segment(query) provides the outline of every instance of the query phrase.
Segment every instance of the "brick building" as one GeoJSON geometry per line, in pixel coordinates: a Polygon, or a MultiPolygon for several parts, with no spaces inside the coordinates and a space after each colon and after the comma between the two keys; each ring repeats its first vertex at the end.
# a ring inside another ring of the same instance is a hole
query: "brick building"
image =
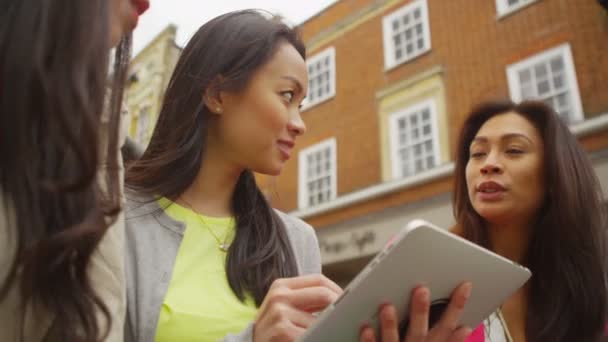
{"type": "Polygon", "coordinates": [[[302,114],[308,128],[307,134],[298,140],[296,156],[267,190],[272,193],[274,205],[306,220],[316,228],[320,241],[325,273],[344,284],[411,218],[420,217],[447,228],[454,222],[451,205],[453,150],[460,127],[470,108],[479,101],[498,98],[539,98],[554,106],[588,150],[608,200],[608,13],[592,0],[340,0],[300,25],[308,49],[309,95],[302,114]]]}

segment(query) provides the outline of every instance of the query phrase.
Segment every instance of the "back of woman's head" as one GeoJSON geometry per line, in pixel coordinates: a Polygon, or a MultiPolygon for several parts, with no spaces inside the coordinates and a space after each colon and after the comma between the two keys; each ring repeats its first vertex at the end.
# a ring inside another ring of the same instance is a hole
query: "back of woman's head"
{"type": "MultiPolygon", "coordinates": [[[[108,82],[109,36],[109,0],[72,1],[11,0],[2,2],[0,10],[0,154],[4,160],[0,164],[0,188],[4,206],[0,210],[12,213],[10,222],[3,217],[0,226],[7,230],[9,240],[15,243],[14,261],[7,279],[0,279],[0,302],[17,283],[22,299],[53,315],[55,331],[65,340],[98,340],[105,332],[95,316],[96,310],[101,310],[107,323],[111,322],[107,309],[93,290],[87,274],[90,257],[119,208],[117,168],[115,161],[110,157],[106,182],[110,191],[99,191],[96,180],[99,156],[117,151],[118,112],[112,109],[108,119],[110,131],[107,150],[100,151],[98,137],[108,82]]],[[[124,53],[129,41],[124,41],[118,49],[115,74],[118,80],[124,73],[124,53]]],[[[122,95],[120,91],[112,93],[111,108],[122,95]]]]}
{"type": "Polygon", "coordinates": [[[529,296],[530,300],[527,335],[530,340],[573,341],[592,341],[602,329],[605,322],[607,303],[605,268],[605,210],[602,204],[602,193],[592,165],[586,153],[568,127],[551,108],[541,102],[527,101],[517,104],[507,101],[483,103],[474,108],[462,127],[456,153],[455,184],[453,196],[454,214],[465,237],[486,247],[491,247],[484,220],[473,208],[467,188],[465,172],[469,157],[469,148],[477,133],[485,122],[497,115],[514,112],[526,118],[539,131],[544,147],[544,180],[546,189],[545,200],[537,216],[525,261],[533,273],[529,296]]]}
{"type": "MultiPolygon", "coordinates": [[[[304,59],[305,48],[297,32],[277,18],[255,10],[244,10],[224,14],[203,25],[185,47],[177,64],[168,86],[158,120],[150,142],[142,157],[127,169],[126,183],[127,187],[151,196],[162,196],[175,199],[191,185],[200,170],[212,114],[203,101],[205,94],[223,91],[239,92],[245,89],[255,73],[271,60],[281,43],[291,44],[304,59]]],[[[279,277],[294,276],[297,271],[293,254],[283,226],[256,185],[254,177],[250,170],[245,170],[240,176],[232,200],[232,208],[237,222],[237,234],[228,253],[227,272],[229,282],[236,295],[242,299],[245,292],[251,293],[259,305],[262,301],[272,281],[279,277]]]]}

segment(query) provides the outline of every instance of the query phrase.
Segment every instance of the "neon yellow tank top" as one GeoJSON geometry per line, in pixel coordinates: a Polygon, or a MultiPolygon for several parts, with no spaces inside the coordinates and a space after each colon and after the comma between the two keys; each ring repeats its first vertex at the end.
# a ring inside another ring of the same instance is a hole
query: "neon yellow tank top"
{"type": "Polygon", "coordinates": [[[186,230],[176,258],[170,283],[160,312],[156,335],[157,342],[191,341],[217,341],[229,333],[237,333],[245,329],[254,319],[258,309],[251,297],[247,297],[244,303],[239,301],[230,288],[226,277],[225,266],[226,253],[220,250],[217,240],[230,243],[234,237],[235,227],[233,218],[217,218],[205,216],[199,217],[197,213],[163,197],[159,202],[161,206],[170,217],[186,224],[186,230]]]}

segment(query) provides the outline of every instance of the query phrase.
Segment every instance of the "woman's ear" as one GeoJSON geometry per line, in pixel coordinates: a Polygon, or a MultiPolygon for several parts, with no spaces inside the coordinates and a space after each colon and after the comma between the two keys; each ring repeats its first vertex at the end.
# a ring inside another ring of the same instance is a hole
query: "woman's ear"
{"type": "Polygon", "coordinates": [[[222,114],[223,110],[223,103],[221,97],[220,85],[222,80],[220,75],[213,80],[205,90],[203,96],[203,101],[211,113],[218,114],[222,114]]]}

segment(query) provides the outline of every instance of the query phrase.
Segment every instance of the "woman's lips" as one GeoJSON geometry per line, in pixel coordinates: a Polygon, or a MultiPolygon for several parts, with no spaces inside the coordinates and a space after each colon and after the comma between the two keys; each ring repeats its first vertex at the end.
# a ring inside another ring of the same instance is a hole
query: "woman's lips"
{"type": "Polygon", "coordinates": [[[135,7],[138,16],[142,15],[143,13],[149,9],[150,5],[149,1],[147,0],[131,0],[135,7]]]}

